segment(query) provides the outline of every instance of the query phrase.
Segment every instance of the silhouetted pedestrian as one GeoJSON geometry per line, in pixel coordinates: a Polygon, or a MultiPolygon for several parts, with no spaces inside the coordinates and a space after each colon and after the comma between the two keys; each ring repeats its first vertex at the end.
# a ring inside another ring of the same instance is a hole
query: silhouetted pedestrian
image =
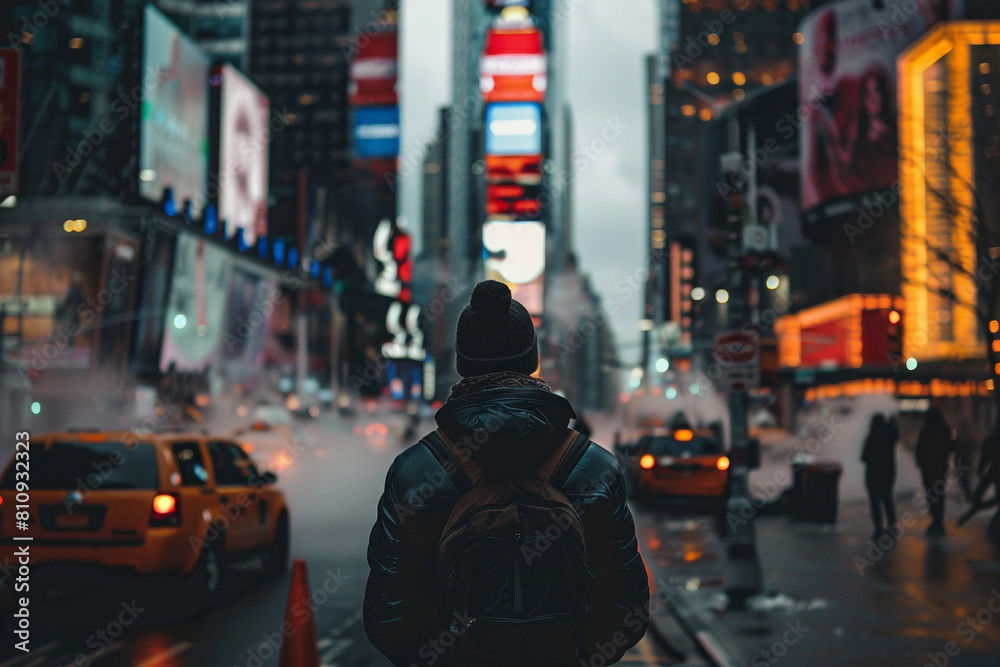
{"type": "Polygon", "coordinates": [[[865,484],[869,495],[874,531],[873,539],[877,540],[888,528],[891,532],[896,522],[896,516],[893,498],[893,490],[896,472],[895,455],[895,446],[898,439],[898,433],[882,414],[875,414],[872,419],[869,432],[864,443],[862,458],[866,465],[865,484]],[[886,523],[883,525],[883,508],[886,523]]]}
{"type": "Polygon", "coordinates": [[[952,447],[952,433],[939,408],[933,405],[927,412],[918,439],[915,450],[916,463],[921,470],[923,484],[932,521],[927,531],[928,536],[944,536],[944,518],[946,479],[952,447]]]}
{"type": "MultiPolygon", "coordinates": [[[[978,483],[970,498],[971,507],[959,518],[957,524],[962,525],[978,512],[993,506],[1000,505],[1000,418],[981,445],[978,471],[980,478],[978,483]],[[990,486],[994,486],[994,494],[992,499],[984,502],[983,498],[990,486]]],[[[987,533],[993,537],[1000,537],[1000,507],[988,525],[987,533]]]]}

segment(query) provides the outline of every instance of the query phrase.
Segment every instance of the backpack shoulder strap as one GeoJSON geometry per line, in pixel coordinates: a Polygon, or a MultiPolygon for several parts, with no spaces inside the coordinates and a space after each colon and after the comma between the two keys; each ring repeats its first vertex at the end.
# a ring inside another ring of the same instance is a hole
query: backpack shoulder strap
{"type": "Polygon", "coordinates": [[[425,446],[429,449],[451,478],[461,496],[468,493],[483,477],[482,466],[467,456],[463,456],[450,439],[439,427],[424,439],[425,446]]]}
{"type": "Polygon", "coordinates": [[[567,437],[563,442],[537,469],[538,476],[549,484],[557,488],[561,487],[584,454],[590,441],[587,437],[572,429],[567,428],[567,437]]]}

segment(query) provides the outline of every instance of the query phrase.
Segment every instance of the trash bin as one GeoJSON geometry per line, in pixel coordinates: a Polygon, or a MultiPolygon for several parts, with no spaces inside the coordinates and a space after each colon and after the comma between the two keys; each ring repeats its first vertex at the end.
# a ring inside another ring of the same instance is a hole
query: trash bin
{"type": "Polygon", "coordinates": [[[837,519],[839,502],[838,497],[839,479],[842,473],[842,467],[838,462],[824,461],[818,461],[805,464],[800,467],[801,483],[801,510],[800,518],[804,520],[821,523],[836,523],[837,519]]]}

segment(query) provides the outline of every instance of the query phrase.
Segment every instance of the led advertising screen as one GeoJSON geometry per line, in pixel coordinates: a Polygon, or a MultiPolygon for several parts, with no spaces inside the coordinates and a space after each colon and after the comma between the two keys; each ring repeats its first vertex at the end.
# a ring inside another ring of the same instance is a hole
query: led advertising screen
{"type": "Polygon", "coordinates": [[[400,135],[399,116],[399,106],[390,107],[362,107],[354,110],[354,157],[359,158],[377,158],[394,157],[399,154],[399,139],[400,135]]]}
{"type": "MultiPolygon", "coordinates": [[[[908,0],[887,0],[878,8],[869,0],[847,0],[820,8],[803,21],[799,29],[805,38],[799,52],[799,86],[800,106],[805,112],[801,135],[801,201],[807,225],[853,213],[867,202],[866,194],[889,189],[898,181],[898,155],[895,58],[937,21],[962,14],[961,0],[938,0],[923,2],[908,0]]],[[[796,122],[794,114],[787,124],[792,128],[796,122]]]]}
{"type": "Polygon", "coordinates": [[[220,155],[218,179],[219,217],[224,224],[225,238],[231,238],[242,228],[247,245],[254,245],[257,237],[267,235],[268,162],[269,154],[269,136],[268,123],[270,110],[268,98],[241,73],[230,65],[224,65],[222,69],[221,90],[220,155]]]}
{"type": "Polygon", "coordinates": [[[276,281],[248,271],[233,265],[229,286],[224,329],[220,351],[221,362],[228,378],[235,381],[247,380],[256,375],[264,361],[266,344],[271,333],[275,301],[281,296],[276,281]]]}
{"type": "Polygon", "coordinates": [[[144,273],[140,297],[140,310],[136,317],[137,321],[134,366],[137,372],[145,374],[157,372],[158,368],[166,319],[166,308],[170,290],[176,237],[155,229],[147,233],[143,261],[147,268],[144,273]]]}
{"type": "Polygon", "coordinates": [[[397,85],[397,56],[398,48],[397,25],[393,20],[379,22],[374,30],[367,30],[357,38],[355,55],[350,67],[350,103],[353,107],[374,106],[395,106],[398,102],[397,85]]]}
{"type": "Polygon", "coordinates": [[[159,201],[165,188],[172,188],[176,205],[180,208],[184,200],[190,199],[196,212],[204,209],[208,167],[208,92],[209,58],[158,11],[149,5],[145,7],[144,65],[140,155],[140,194],[147,199],[159,201]]]}
{"type": "Polygon", "coordinates": [[[177,371],[204,371],[208,365],[215,363],[226,326],[226,307],[231,267],[226,251],[200,237],[182,233],[177,240],[172,283],[167,309],[160,364],[160,370],[166,373],[172,366],[177,371]]]}
{"type": "Polygon", "coordinates": [[[507,21],[501,18],[494,23],[494,27],[487,31],[484,49],[480,62],[480,89],[485,103],[508,102],[543,102],[547,88],[547,60],[542,33],[530,19],[507,21]]]}
{"type": "Polygon", "coordinates": [[[546,236],[544,224],[536,221],[504,220],[487,220],[483,227],[483,247],[485,278],[506,283],[510,288],[514,299],[520,302],[531,315],[542,316],[543,307],[546,236]]]}
{"type": "Polygon", "coordinates": [[[541,108],[537,103],[500,103],[488,105],[486,111],[486,153],[490,155],[535,155],[542,153],[541,108]]]}

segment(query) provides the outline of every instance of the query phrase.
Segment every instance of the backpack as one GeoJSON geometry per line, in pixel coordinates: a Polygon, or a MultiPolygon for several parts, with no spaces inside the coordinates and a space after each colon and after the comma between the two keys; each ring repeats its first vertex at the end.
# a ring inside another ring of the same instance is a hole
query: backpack
{"type": "Polygon", "coordinates": [[[567,438],[536,470],[524,469],[522,474],[501,478],[489,477],[478,462],[459,452],[440,429],[429,439],[429,446],[440,462],[459,462],[446,466],[460,494],[438,541],[437,600],[442,616],[453,619],[443,646],[451,646],[445,665],[576,665],[580,644],[579,630],[586,617],[593,574],[587,563],[582,521],[572,503],[559,489],[589,446],[589,439],[568,428],[567,438]]]}

